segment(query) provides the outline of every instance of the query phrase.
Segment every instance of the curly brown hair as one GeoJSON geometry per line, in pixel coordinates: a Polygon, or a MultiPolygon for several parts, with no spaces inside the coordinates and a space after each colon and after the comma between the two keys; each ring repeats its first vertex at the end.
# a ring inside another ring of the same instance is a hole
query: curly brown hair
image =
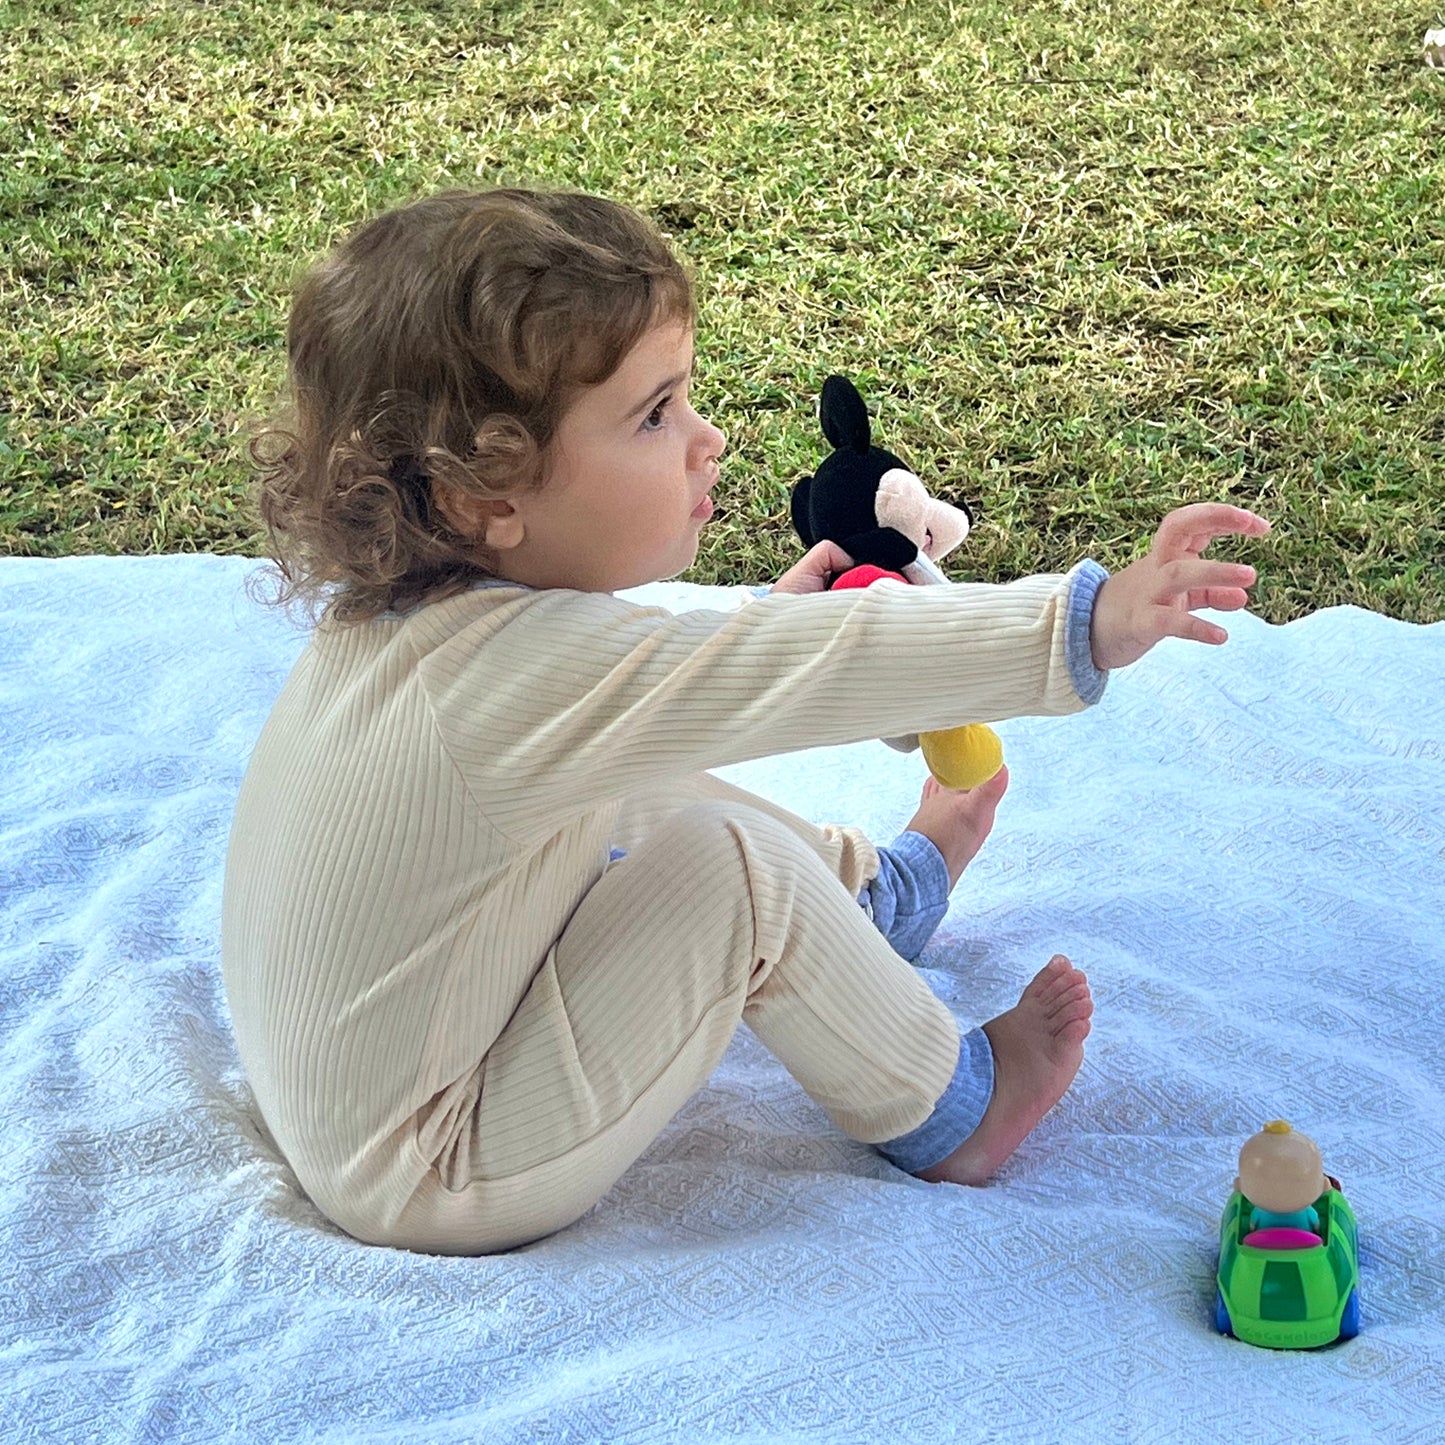
{"type": "Polygon", "coordinates": [[[458,504],[495,499],[545,484],[548,445],[577,390],[607,380],[640,337],[655,324],[696,320],[692,281],[657,230],[639,214],[615,202],[579,192],[507,188],[481,192],[445,192],[381,215],[352,234],[305,278],[295,296],[288,331],[291,401],[287,417],[259,431],[250,444],[279,587],[269,600],[285,605],[300,601],[336,623],[354,623],[454,594],[488,575],[494,561],[477,539],[455,525],[458,504]]]}

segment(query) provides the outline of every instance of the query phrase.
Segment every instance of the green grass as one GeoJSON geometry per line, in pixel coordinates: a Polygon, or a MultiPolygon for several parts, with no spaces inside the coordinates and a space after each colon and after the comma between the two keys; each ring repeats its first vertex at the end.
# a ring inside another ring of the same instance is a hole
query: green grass
{"type": "Polygon", "coordinates": [[[800,555],[786,517],[788,487],[822,455],[815,396],[828,371],[849,372],[869,399],[876,433],[947,497],[967,497],[984,519],[951,570],[988,579],[1065,567],[1085,553],[1117,566],[1139,553],[1161,512],[1177,502],[1222,497],[1258,508],[1276,523],[1268,542],[1223,549],[1259,565],[1258,611],[1277,622],[1344,602],[1423,622],[1445,616],[1445,75],[1420,64],[1433,0],[983,0],[974,4],[779,0],[701,12],[680,4],[224,1],[0,3],[0,554],[259,550],[243,437],[279,391],[288,287],[308,262],[363,216],[441,186],[533,181],[590,188],[632,203],[661,221],[697,274],[702,312],[696,401],[730,436],[721,509],[690,578],[764,580],[800,555]]]}

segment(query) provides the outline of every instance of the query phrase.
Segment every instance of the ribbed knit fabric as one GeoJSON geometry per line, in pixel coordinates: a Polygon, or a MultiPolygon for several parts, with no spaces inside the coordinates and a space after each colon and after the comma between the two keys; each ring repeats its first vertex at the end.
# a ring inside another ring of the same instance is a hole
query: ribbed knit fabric
{"type": "Polygon", "coordinates": [[[951,1077],[959,1044],[951,1018],[870,925],[853,900],[878,869],[873,847],[853,829],[817,829],[700,771],[787,750],[1084,706],[1070,680],[1065,641],[1069,580],[1052,575],[999,587],[878,585],[865,591],[761,598],[734,612],[665,613],[602,594],[486,588],[351,629],[319,628],[286,684],[252,756],[234,819],[224,897],[223,965],[239,1050],[265,1121],[308,1193],[340,1225],[363,1238],[456,1252],[501,1247],[557,1228],[593,1202],[712,1067],[741,1016],[846,1130],[870,1142],[899,1137],[921,1124],[951,1077]],[[695,998],[679,985],[653,1016],[649,981],[712,970],[714,953],[745,957],[695,998]],[[590,937],[607,935],[621,953],[614,987],[592,1000],[585,961],[590,937]],[[615,1032],[618,1068],[574,997],[602,1009],[615,1032]],[[677,826],[670,859],[639,850],[677,826]],[[598,914],[592,934],[569,930],[586,904],[598,914]],[[608,868],[611,843],[630,855],[608,868]],[[625,993],[633,1011],[610,1014],[625,993]]]}

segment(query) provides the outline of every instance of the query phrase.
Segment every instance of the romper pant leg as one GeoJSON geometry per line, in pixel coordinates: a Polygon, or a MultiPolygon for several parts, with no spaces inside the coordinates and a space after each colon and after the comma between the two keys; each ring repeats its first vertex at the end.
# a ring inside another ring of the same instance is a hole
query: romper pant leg
{"type": "Polygon", "coordinates": [[[701,803],[730,803],[736,808],[761,813],[786,825],[814,850],[854,897],[879,874],[880,861],[874,845],[859,828],[831,824],[817,825],[767,798],[744,789],[707,771],[675,778],[665,786],[631,798],[625,803],[611,841],[622,850],[631,851],[680,808],[701,803]]]}
{"type": "Polygon", "coordinates": [[[920,1126],[948,1086],[960,1055],[959,1032],[950,1012],[879,934],[816,849],[781,818],[729,802],[694,805],[675,812],[600,879],[581,902],[510,1023],[488,1055],[471,1133],[472,1182],[458,1191],[434,1191],[413,1201],[401,1219],[397,1241],[432,1239],[412,1246],[478,1251],[506,1248],[553,1232],[584,1214],[646,1148],[716,1067],[742,1018],[841,1128],[866,1143],[891,1140],[920,1126]]]}
{"type": "Polygon", "coordinates": [[[888,848],[879,851],[859,828],[814,824],[766,798],[751,793],[706,771],[673,780],[667,787],[628,800],[612,834],[624,850],[688,802],[723,801],[765,813],[788,826],[818,854],[860,904],[865,904],[877,928],[906,960],[916,961],[947,911],[950,891],[946,866],[933,844],[914,833],[905,833],[888,848]]]}

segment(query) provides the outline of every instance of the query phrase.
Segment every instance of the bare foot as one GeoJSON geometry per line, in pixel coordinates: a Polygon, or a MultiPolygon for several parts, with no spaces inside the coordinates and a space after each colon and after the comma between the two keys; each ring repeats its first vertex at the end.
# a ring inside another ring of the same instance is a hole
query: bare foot
{"type": "Polygon", "coordinates": [[[982,1026],[994,1052],[995,1090],[977,1129],[946,1159],[917,1176],[928,1181],[980,1185],[997,1170],[1066,1091],[1081,1065],[1084,1041],[1090,1029],[1093,1003],[1085,975],[1061,955],[1056,955],[1025,988],[1017,1005],[982,1026]]]}
{"type": "Polygon", "coordinates": [[[931,777],[926,781],[918,810],[906,828],[924,835],[937,847],[948,868],[951,890],[957,883],[965,868],[978,853],[993,827],[997,808],[1008,786],[1008,769],[1004,766],[994,778],[971,790],[949,790],[931,777]]]}

